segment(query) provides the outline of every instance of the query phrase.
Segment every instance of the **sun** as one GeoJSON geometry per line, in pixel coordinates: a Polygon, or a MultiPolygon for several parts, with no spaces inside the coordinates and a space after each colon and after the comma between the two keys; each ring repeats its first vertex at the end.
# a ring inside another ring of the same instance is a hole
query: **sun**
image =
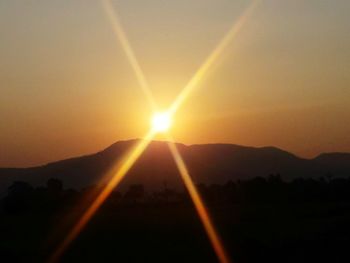
{"type": "Polygon", "coordinates": [[[152,127],[155,132],[165,132],[169,130],[171,126],[171,122],[172,123],[170,114],[166,112],[158,112],[154,114],[152,118],[152,127]]]}

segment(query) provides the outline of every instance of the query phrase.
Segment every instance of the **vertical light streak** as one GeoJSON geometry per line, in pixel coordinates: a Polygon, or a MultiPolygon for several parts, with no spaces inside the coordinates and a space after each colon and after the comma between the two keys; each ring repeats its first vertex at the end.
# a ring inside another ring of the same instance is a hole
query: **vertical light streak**
{"type": "Polygon", "coordinates": [[[193,76],[171,105],[169,111],[172,115],[175,114],[178,109],[184,102],[188,97],[193,90],[208,71],[213,64],[221,54],[223,51],[239,32],[247,20],[254,10],[260,0],[254,0],[246,10],[239,18],[237,22],[236,21],[228,32],[218,44],[214,50],[210,54],[193,76]]]}
{"type": "Polygon", "coordinates": [[[110,0],[102,0],[103,7],[112,25],[113,30],[115,34],[120,42],[122,47],[125,52],[128,59],[135,73],[140,86],[147,99],[151,106],[153,111],[157,110],[156,109],[156,104],[154,98],[147,81],[142,69],[138,61],[130,44],[126,34],[121,24],[117,14],[110,0]]]}
{"type": "Polygon", "coordinates": [[[201,197],[194,184],[190,176],[187,168],[177,148],[169,134],[167,139],[169,140],[168,144],[170,149],[185,185],[189,193],[204,227],[207,234],[215,252],[218,258],[221,263],[226,263],[230,262],[230,261],[227,255],[220,239],[217,233],[211,220],[208,212],[203,202],[201,197]]]}
{"type": "Polygon", "coordinates": [[[154,130],[150,130],[148,134],[141,140],[131,152],[115,175],[112,178],[103,189],[87,210],[84,213],[77,223],[69,233],[60,245],[48,261],[52,263],[58,261],[66,249],[71,243],[79,234],[87,224],[99,208],[112,192],[115,188],[121,181],[143,152],[149,144],[153,138],[155,134],[154,130]]]}

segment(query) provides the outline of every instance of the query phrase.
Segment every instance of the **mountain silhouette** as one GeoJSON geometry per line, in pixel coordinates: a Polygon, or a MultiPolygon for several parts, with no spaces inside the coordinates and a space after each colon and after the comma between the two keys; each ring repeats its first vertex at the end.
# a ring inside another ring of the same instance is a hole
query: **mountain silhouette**
{"type": "MultiPolygon", "coordinates": [[[[323,176],[345,177],[350,175],[350,153],[324,153],[313,159],[306,159],[298,157],[290,153],[274,147],[249,147],[231,144],[207,144],[186,146],[182,144],[176,144],[179,150],[195,183],[220,184],[225,183],[230,180],[239,180],[250,179],[257,176],[265,177],[271,174],[280,174],[284,180],[292,180],[299,177],[310,178],[317,178],[323,176]]],[[[101,151],[94,154],[64,160],[47,164],[42,166],[27,168],[0,168],[0,192],[4,193],[9,186],[15,181],[25,181],[37,186],[44,185],[49,178],[58,178],[64,182],[65,187],[80,189],[93,185],[103,184],[118,168],[127,152],[131,150],[138,140],[130,140],[128,141],[120,141],[101,151]]],[[[158,141],[152,141],[148,147],[124,179],[118,189],[123,190],[131,184],[141,183],[148,189],[152,190],[167,187],[180,188],[182,184],[179,174],[166,142],[158,141]]]]}

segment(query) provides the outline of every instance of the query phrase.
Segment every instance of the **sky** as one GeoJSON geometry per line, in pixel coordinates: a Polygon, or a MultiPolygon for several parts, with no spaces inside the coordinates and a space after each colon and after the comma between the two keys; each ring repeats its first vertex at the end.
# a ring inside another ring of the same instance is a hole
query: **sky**
{"type": "MultiPolygon", "coordinates": [[[[176,141],[187,144],[212,143],[231,143],[250,146],[276,146],[306,158],[312,158],[323,152],[350,152],[350,25],[349,20],[350,2],[346,0],[284,0],[262,0],[236,36],[230,43],[175,116],[171,132],[176,141]]],[[[34,0],[0,1],[0,167],[22,167],[38,165],[57,160],[100,151],[116,141],[143,137],[147,131],[153,112],[144,96],[125,54],[113,31],[111,23],[100,0],[58,0],[54,1],[34,0]]],[[[118,0],[113,4],[160,108],[166,109],[226,33],[251,3],[247,0],[179,0],[175,1],[157,0],[118,0]]]]}

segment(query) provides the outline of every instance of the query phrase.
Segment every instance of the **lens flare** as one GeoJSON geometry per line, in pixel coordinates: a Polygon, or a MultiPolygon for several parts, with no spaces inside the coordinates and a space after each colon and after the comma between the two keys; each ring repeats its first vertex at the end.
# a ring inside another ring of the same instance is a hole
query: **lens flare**
{"type": "Polygon", "coordinates": [[[49,262],[53,263],[58,261],[62,254],[71,243],[79,234],[99,208],[112,192],[115,188],[121,181],[124,177],[140,156],[144,151],[154,137],[154,132],[150,131],[136,146],[131,152],[125,160],[121,167],[113,177],[103,189],[96,199],[95,199],[91,205],[85,212],[80,219],[57,249],[50,259],[49,262]]]}
{"type": "Polygon", "coordinates": [[[143,71],[138,61],[130,44],[126,34],[121,24],[116,11],[112,4],[110,0],[102,0],[103,6],[106,13],[112,25],[113,30],[115,34],[120,42],[122,47],[125,52],[128,59],[136,75],[138,81],[141,88],[152,108],[152,110],[156,110],[156,104],[154,98],[147,81],[143,71]]]}
{"type": "MultiPolygon", "coordinates": [[[[141,140],[127,157],[117,172],[107,184],[85,212],[80,219],[60,245],[55,251],[48,262],[57,262],[65,250],[83,229],[102,204],[124,177],[147,147],[157,132],[165,132],[171,127],[171,119],[190,94],[230,42],[237,34],[260,0],[255,0],[233,26],[220,42],[193,76],[171,105],[166,113],[156,113],[152,121],[152,128],[145,137],[141,140]]],[[[186,166],[178,150],[171,137],[167,134],[169,137],[169,146],[181,176],[191,197],[208,236],[220,262],[225,263],[230,262],[227,255],[201,198],[190,176],[186,166]]],[[[115,34],[120,42],[123,49],[136,75],[138,82],[153,110],[155,111],[157,107],[152,93],[147,82],[142,69],[133,51],[116,13],[110,0],[102,0],[103,6],[112,25],[115,34]]]]}
{"type": "Polygon", "coordinates": [[[208,212],[203,202],[201,197],[194,184],[190,176],[187,168],[177,148],[169,134],[168,137],[169,142],[168,144],[177,166],[180,174],[189,193],[199,216],[207,234],[216,254],[218,258],[221,263],[226,263],[230,262],[230,261],[227,255],[220,239],[215,229],[208,212]]]}
{"type": "Polygon", "coordinates": [[[172,115],[176,113],[179,108],[185,101],[193,90],[203,78],[207,73],[211,67],[231,41],[234,39],[241,29],[256,7],[260,0],[256,0],[252,2],[252,3],[240,17],[237,22],[236,21],[228,32],[218,44],[214,50],[210,54],[197,71],[193,76],[188,83],[176,98],[170,107],[169,111],[172,115]]]}

